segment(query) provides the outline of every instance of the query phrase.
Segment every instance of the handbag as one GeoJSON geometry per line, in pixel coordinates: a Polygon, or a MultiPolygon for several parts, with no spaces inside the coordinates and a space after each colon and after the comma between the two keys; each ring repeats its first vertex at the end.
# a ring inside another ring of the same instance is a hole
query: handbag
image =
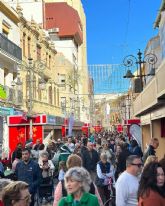
{"type": "Polygon", "coordinates": [[[104,179],[102,179],[97,176],[95,182],[96,186],[101,187],[105,186],[104,183],[104,179]]]}

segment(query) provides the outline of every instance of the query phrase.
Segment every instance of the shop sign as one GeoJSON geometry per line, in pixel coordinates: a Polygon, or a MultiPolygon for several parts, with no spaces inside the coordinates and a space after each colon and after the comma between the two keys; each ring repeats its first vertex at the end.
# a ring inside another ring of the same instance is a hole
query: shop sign
{"type": "Polygon", "coordinates": [[[12,108],[0,107],[0,115],[5,116],[13,115],[14,113],[14,109],[12,108]]]}
{"type": "Polygon", "coordinates": [[[6,100],[7,96],[6,90],[5,89],[3,85],[0,85],[0,99],[2,100],[6,100]]]}
{"type": "Polygon", "coordinates": [[[55,125],[56,123],[56,117],[54,116],[48,115],[47,118],[47,123],[50,124],[55,125]]]}

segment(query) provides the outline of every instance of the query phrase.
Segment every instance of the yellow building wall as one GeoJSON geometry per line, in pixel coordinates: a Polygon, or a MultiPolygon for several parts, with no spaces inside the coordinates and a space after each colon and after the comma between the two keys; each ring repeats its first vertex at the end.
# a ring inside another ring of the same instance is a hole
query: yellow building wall
{"type": "Polygon", "coordinates": [[[22,108],[23,110],[28,111],[29,87],[28,89],[29,84],[30,86],[29,79],[27,81],[27,75],[29,67],[29,57],[33,58],[31,81],[32,81],[31,86],[33,87],[31,91],[33,92],[32,107],[32,113],[44,113],[52,115],[61,116],[61,111],[59,103],[59,89],[55,79],[56,75],[55,60],[56,55],[56,51],[54,46],[51,42],[47,40],[44,32],[32,19],[31,22],[26,21],[22,15],[20,15],[20,25],[21,45],[23,57],[22,65],[21,63],[20,67],[20,76],[23,82],[22,88],[23,90],[23,96],[24,102],[22,108]],[[39,89],[39,81],[42,77],[45,80],[46,86],[44,90],[39,89]],[[43,73],[39,72],[43,71],[43,73]]]}
{"type": "Polygon", "coordinates": [[[159,142],[159,146],[157,150],[157,155],[159,159],[163,158],[163,157],[165,154],[165,140],[164,136],[162,139],[161,134],[161,122],[159,118],[158,120],[156,120],[152,121],[152,127],[153,137],[158,138],[159,142]]]}
{"type": "Polygon", "coordinates": [[[142,145],[143,153],[145,151],[147,147],[146,147],[149,143],[151,138],[150,131],[150,124],[146,124],[148,125],[142,125],[142,145]]]}

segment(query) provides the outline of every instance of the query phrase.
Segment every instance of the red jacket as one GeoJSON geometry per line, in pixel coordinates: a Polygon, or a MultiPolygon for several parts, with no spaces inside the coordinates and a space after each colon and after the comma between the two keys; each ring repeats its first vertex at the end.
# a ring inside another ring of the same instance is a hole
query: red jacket
{"type": "Polygon", "coordinates": [[[145,198],[141,198],[141,196],[138,203],[138,206],[165,206],[165,198],[164,198],[158,193],[154,191],[150,190],[149,194],[150,195],[145,198]]]}
{"type": "Polygon", "coordinates": [[[0,201],[0,206],[4,206],[1,200],[0,201]]]}

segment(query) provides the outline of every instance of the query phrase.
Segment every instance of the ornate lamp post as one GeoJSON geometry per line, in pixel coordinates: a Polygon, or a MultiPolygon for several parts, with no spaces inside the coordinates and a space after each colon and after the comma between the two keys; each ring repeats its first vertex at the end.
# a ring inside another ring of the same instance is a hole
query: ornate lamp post
{"type": "Polygon", "coordinates": [[[33,61],[33,59],[31,58],[28,59],[28,65],[26,62],[22,62],[21,66],[20,64],[21,69],[27,71],[28,77],[26,80],[26,85],[27,83],[28,87],[26,87],[26,91],[28,88],[28,97],[26,101],[27,105],[27,116],[30,120],[30,129],[29,136],[31,140],[33,137],[33,119],[32,121],[33,115],[33,95],[34,73],[36,73],[40,77],[39,82],[39,88],[43,90],[45,87],[46,83],[43,77],[43,70],[45,69],[46,65],[40,60],[33,61]]]}
{"type": "Polygon", "coordinates": [[[125,57],[123,61],[124,65],[124,66],[128,67],[128,69],[126,75],[125,74],[124,78],[130,78],[139,77],[140,79],[140,87],[141,85],[140,91],[144,90],[143,89],[143,77],[147,76],[151,76],[155,75],[155,65],[157,61],[157,59],[156,55],[151,53],[147,54],[143,57],[142,58],[142,53],[139,48],[138,54],[137,52],[137,57],[136,57],[133,55],[129,55],[125,57]],[[145,65],[148,64],[150,68],[150,72],[148,74],[144,74],[142,68],[143,65],[145,65]],[[137,70],[139,70],[138,74],[136,75],[132,74],[130,67],[135,66],[133,65],[137,65],[137,70]]]}

